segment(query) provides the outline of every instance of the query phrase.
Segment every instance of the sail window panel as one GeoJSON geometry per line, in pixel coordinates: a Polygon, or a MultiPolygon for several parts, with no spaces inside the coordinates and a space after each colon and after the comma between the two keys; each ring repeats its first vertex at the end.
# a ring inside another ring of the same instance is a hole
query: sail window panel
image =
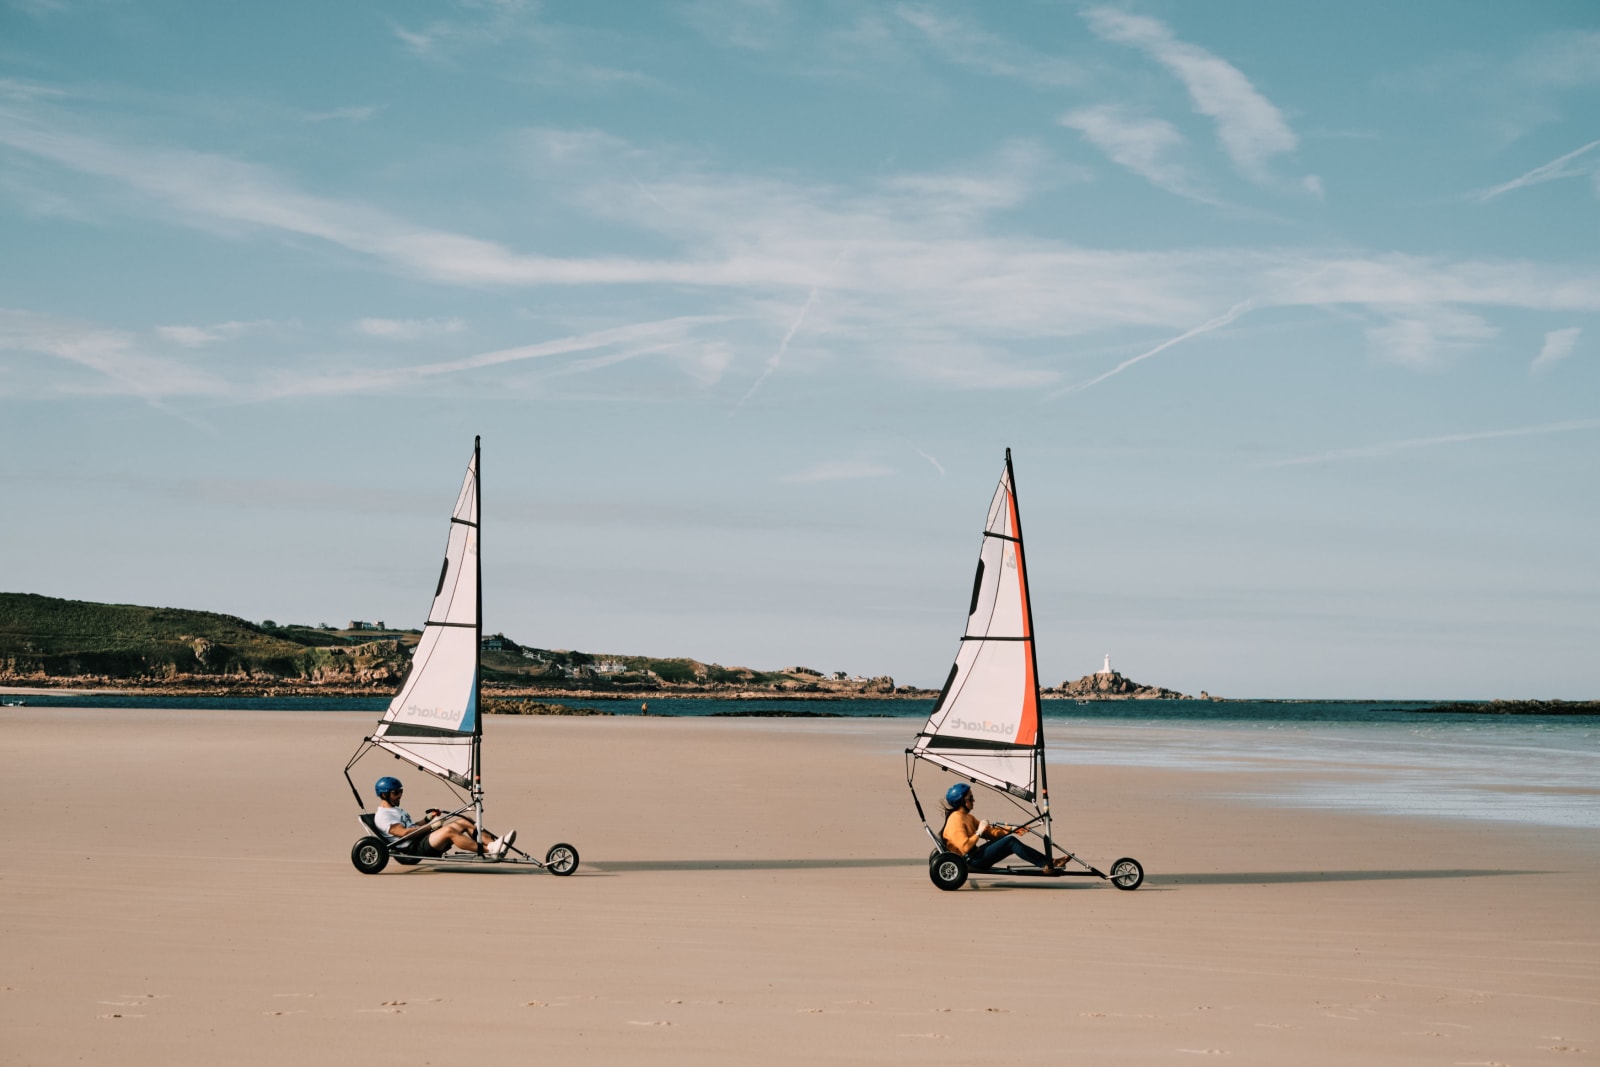
{"type": "Polygon", "coordinates": [[[471,736],[448,738],[387,737],[382,726],[372,739],[376,746],[392,753],[407,762],[425,771],[464,787],[469,784],[472,764],[472,741],[471,736]]]}
{"type": "Polygon", "coordinates": [[[1027,712],[1032,708],[1031,667],[1028,645],[1024,642],[967,642],[957,663],[961,669],[937,724],[930,722],[929,733],[1008,743],[1033,744],[1031,727],[1027,737],[1018,737],[1029,726],[1027,712]]]}
{"type": "Polygon", "coordinates": [[[973,779],[1029,801],[1033,800],[1036,792],[1033,750],[1024,749],[1009,753],[939,750],[936,738],[916,752],[919,757],[965,778],[973,779]]]}
{"type": "Polygon", "coordinates": [[[426,621],[437,623],[443,622],[475,627],[478,615],[477,590],[478,552],[478,532],[476,527],[452,523],[447,549],[445,574],[426,621]]]}
{"type": "Polygon", "coordinates": [[[985,537],[981,553],[982,573],[976,592],[974,609],[969,615],[965,632],[968,637],[1003,637],[1018,638],[1027,636],[1026,618],[1022,576],[1016,544],[1002,539],[985,537]]]}
{"type": "Polygon", "coordinates": [[[474,524],[479,522],[477,491],[477,455],[469,462],[467,474],[452,514],[453,518],[474,524]]]}
{"type": "Polygon", "coordinates": [[[429,626],[425,630],[414,654],[412,668],[403,688],[391,704],[384,720],[467,734],[473,733],[477,726],[476,676],[477,672],[478,640],[476,628],[429,626]]]}
{"type": "Polygon", "coordinates": [[[1005,537],[1014,537],[1018,536],[1016,531],[1012,489],[1008,473],[1003,473],[995,495],[992,500],[985,526],[987,532],[999,534],[1005,537]]]}

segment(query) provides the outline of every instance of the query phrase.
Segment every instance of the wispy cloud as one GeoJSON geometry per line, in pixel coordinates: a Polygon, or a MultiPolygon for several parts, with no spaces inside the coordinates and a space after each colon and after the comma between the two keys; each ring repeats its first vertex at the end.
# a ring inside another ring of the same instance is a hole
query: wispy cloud
{"type": "Polygon", "coordinates": [[[155,332],[162,340],[191,348],[204,346],[239,337],[272,325],[266,322],[229,321],[204,326],[188,325],[169,325],[156,327],[155,332]]]}
{"type": "Polygon", "coordinates": [[[878,463],[861,460],[844,460],[819,463],[802,471],[782,477],[781,481],[791,483],[811,483],[882,477],[896,474],[894,468],[878,463]]]}
{"type": "Polygon", "coordinates": [[[1469,199],[1481,204],[1514,190],[1551,181],[1572,177],[1600,175],[1600,155],[1591,157],[1581,163],[1576,162],[1600,145],[1599,139],[1537,167],[1505,183],[1470,195],[1469,199]]]}
{"type": "Polygon", "coordinates": [[[1215,203],[1202,193],[1186,168],[1172,158],[1173,153],[1186,145],[1185,138],[1172,124],[1161,119],[1140,117],[1120,106],[1100,105],[1076,109],[1061,116],[1058,121],[1064,126],[1077,130],[1092,144],[1114,161],[1160,188],[1189,198],[1215,203]]]}
{"type": "Polygon", "coordinates": [[[920,448],[914,448],[918,455],[925,460],[942,476],[946,474],[946,470],[935,457],[924,451],[920,448]]]}
{"type": "Polygon", "coordinates": [[[984,74],[1015,79],[1041,87],[1060,87],[1082,84],[1086,75],[1077,65],[1062,59],[1042,55],[990,33],[971,21],[952,14],[947,10],[937,10],[921,5],[900,4],[895,10],[896,15],[919,32],[931,47],[950,62],[984,74]]]}
{"type": "Polygon", "coordinates": [[[408,319],[362,318],[354,326],[358,332],[367,336],[390,340],[408,341],[463,332],[467,325],[461,318],[435,319],[408,319]]]}
{"type": "Polygon", "coordinates": [[[1049,400],[1062,395],[1084,391],[1108,379],[1141,362],[1196,336],[1227,326],[1254,306],[1254,301],[1249,299],[1236,304],[1223,314],[1207,321],[1140,354],[1122,362],[1110,370],[1086,382],[1060,390],[1050,395],[1049,400]]]}
{"type": "Polygon", "coordinates": [[[337,108],[325,111],[307,113],[304,117],[304,121],[315,122],[342,121],[356,123],[368,121],[380,112],[382,108],[372,105],[362,105],[337,108]]]}
{"type": "Polygon", "coordinates": [[[1530,366],[1530,371],[1537,374],[1546,372],[1559,362],[1571,355],[1581,331],[1578,326],[1547,332],[1540,353],[1530,366]]]}
{"type": "Polygon", "coordinates": [[[1268,180],[1267,164],[1275,157],[1295,150],[1298,140],[1281,113],[1236,67],[1206,50],[1176,38],[1162,21],[1103,6],[1087,10],[1085,17],[1092,31],[1103,39],[1138,48],[1174,74],[1186,87],[1196,112],[1213,119],[1221,145],[1242,173],[1256,181],[1268,180]]]}
{"type": "Polygon", "coordinates": [[[1573,432],[1600,428],[1600,419],[1585,419],[1512,429],[1454,434],[1394,441],[1331,451],[1251,465],[1256,468],[1276,468],[1337,462],[1349,460],[1379,458],[1403,451],[1422,448],[1428,448],[1486,440],[1573,432]]]}
{"type": "MultiPolygon", "coordinates": [[[[1600,270],[1506,259],[1366,253],[1346,249],[1201,247],[1128,251],[1087,247],[995,226],[992,215],[1032,196],[1028,166],[1037,164],[1037,146],[1022,145],[942,173],[895,172],[865,186],[845,187],[722,170],[680,148],[652,150],[589,131],[544,131],[526,141],[540,152],[527,166],[549,208],[645,238],[653,255],[551,256],[417,223],[371,203],[316,195],[268,168],[209,153],[131,144],[117,137],[93,136],[53,115],[26,115],[0,107],[0,145],[107,183],[110,195],[94,200],[92,183],[60,183],[101,213],[131,210],[235,241],[268,237],[323,241],[357,253],[378,267],[453,287],[636,286],[668,317],[686,306],[717,318],[672,356],[701,381],[718,380],[731,352],[743,358],[800,328],[819,339],[819,358],[852,351],[922,382],[957,388],[1055,388],[1069,365],[1059,356],[1039,355],[1041,340],[1057,353],[1070,350],[1064,342],[1130,327],[1176,331],[1178,335],[1120,369],[1229,320],[1216,314],[1250,292],[1253,307],[1367,307],[1387,319],[1371,333],[1375,352],[1419,368],[1438,365],[1437,356],[1492,336],[1480,313],[1495,306],[1565,313],[1600,312],[1600,270]],[[792,295],[819,290],[800,316],[792,295]]],[[[783,343],[758,359],[787,358],[783,343]]]]}
{"type": "Polygon", "coordinates": [[[0,309],[0,349],[41,354],[93,372],[94,377],[75,384],[69,383],[62,392],[125,394],[152,401],[179,396],[214,395],[227,389],[226,384],[214,374],[173,359],[152,355],[142,350],[135,335],[125,331],[107,329],[74,321],[20,310],[0,309]]]}
{"type": "Polygon", "coordinates": [[[718,321],[716,316],[686,316],[573,335],[527,345],[504,348],[453,359],[395,368],[380,368],[316,376],[299,373],[254,390],[259,399],[379,392],[438,378],[520,362],[611,349],[607,354],[596,356],[567,369],[569,373],[599,368],[629,359],[672,350],[687,343],[695,327],[718,321]]]}
{"type": "Polygon", "coordinates": [[[1437,370],[1447,365],[1459,356],[1497,336],[1500,330],[1478,315],[1448,306],[1397,309],[1386,324],[1369,328],[1367,334],[1370,349],[1377,359],[1420,370],[1437,370]]]}

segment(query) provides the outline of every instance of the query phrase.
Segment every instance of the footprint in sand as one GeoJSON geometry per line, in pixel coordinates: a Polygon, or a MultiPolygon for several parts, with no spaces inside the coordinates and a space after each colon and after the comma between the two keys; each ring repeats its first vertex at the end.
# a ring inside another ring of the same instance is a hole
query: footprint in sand
{"type": "Polygon", "coordinates": [[[1206,1055],[1227,1055],[1231,1054],[1227,1050],[1217,1049],[1201,1049],[1179,1048],[1174,1051],[1184,1053],[1206,1055]]]}
{"type": "Polygon", "coordinates": [[[308,1014],[309,1012],[303,1009],[297,1009],[293,1010],[276,1010],[266,1011],[261,1014],[269,1016],[284,1016],[296,1014],[308,1014]]]}
{"type": "Polygon", "coordinates": [[[144,1014],[130,1013],[112,1013],[98,1015],[96,1018],[105,1019],[145,1018],[144,1014]]]}
{"type": "Polygon", "coordinates": [[[628,1020],[626,1024],[637,1026],[664,1027],[670,1027],[674,1025],[671,1021],[663,1020],[628,1020]]]}

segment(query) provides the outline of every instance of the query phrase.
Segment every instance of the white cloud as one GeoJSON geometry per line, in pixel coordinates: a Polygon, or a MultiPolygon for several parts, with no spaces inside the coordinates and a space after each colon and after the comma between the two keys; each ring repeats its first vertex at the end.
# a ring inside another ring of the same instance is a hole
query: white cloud
{"type": "Polygon", "coordinates": [[[1257,464],[1256,468],[1276,468],[1327,463],[1356,459],[1380,458],[1401,451],[1488,440],[1571,432],[1600,428],[1600,419],[1587,419],[1504,430],[1463,433],[1394,441],[1332,451],[1257,464]]]}
{"type": "Polygon", "coordinates": [[[356,330],[365,335],[383,339],[407,341],[463,332],[466,328],[465,322],[459,318],[439,319],[407,319],[363,318],[356,323],[356,330]]]}
{"type": "Polygon", "coordinates": [[[1273,157],[1295,150],[1298,140],[1278,109],[1235,67],[1202,48],[1176,39],[1166,25],[1155,19],[1100,6],[1084,13],[1092,31],[1102,38],[1141,49],[1183,81],[1196,111],[1214,120],[1220,142],[1239,170],[1256,181],[1267,180],[1267,165],[1273,157]]]}
{"type": "Polygon", "coordinates": [[[780,480],[791,483],[811,483],[881,477],[895,474],[895,469],[882,464],[859,460],[845,460],[819,463],[802,471],[785,476],[780,480]]]}
{"type": "Polygon", "coordinates": [[[357,123],[367,121],[380,112],[381,108],[369,105],[343,107],[320,112],[307,113],[304,118],[307,122],[343,121],[357,123]]]}
{"type": "Polygon", "coordinates": [[[1445,367],[1459,356],[1498,335],[1499,330],[1477,315],[1446,306],[1407,309],[1396,312],[1388,323],[1370,328],[1367,333],[1369,343],[1375,356],[1381,360],[1421,370],[1436,370],[1445,367]]]}
{"type": "Polygon", "coordinates": [[[39,353],[95,373],[87,383],[68,382],[58,391],[130,395],[153,401],[162,397],[213,395],[226,391],[227,385],[213,374],[173,359],[149,355],[141,350],[135,337],[126,331],[110,330],[75,321],[14,309],[0,309],[0,350],[39,353]]]}
{"type": "Polygon", "coordinates": [[[206,326],[184,325],[157,326],[155,332],[163,340],[186,347],[199,347],[235,338],[271,324],[263,322],[227,321],[206,326]]]}
{"type": "Polygon", "coordinates": [[[897,16],[922,34],[925,40],[949,61],[984,74],[1012,78],[1037,86],[1054,87],[1082,84],[1085,74],[1075,65],[1064,60],[1041,55],[989,33],[977,25],[943,10],[936,10],[920,5],[901,4],[894,10],[897,16]]]}
{"type": "Polygon", "coordinates": [[[1547,332],[1540,353],[1529,367],[1533,373],[1544,373],[1556,364],[1571,355],[1582,328],[1573,327],[1547,332]]]}
{"type": "Polygon", "coordinates": [[[1172,154],[1186,145],[1185,138],[1172,124],[1158,118],[1142,118],[1121,107],[1110,104],[1077,109],[1059,117],[1060,124],[1076,130],[1115,162],[1139,175],[1158,187],[1182,196],[1205,200],[1185,168],[1171,158],[1172,154]]]}
{"type": "Polygon", "coordinates": [[[676,358],[715,341],[745,358],[770,359],[814,288],[802,328],[819,363],[840,354],[877,361],[912,379],[943,387],[1052,388],[1060,385],[1071,340],[1131,326],[1181,332],[1210,321],[1250,293],[1256,308],[1368,306],[1395,321],[1372,331],[1375,350],[1413,366],[1429,366],[1493,332],[1475,312],[1498,307],[1569,313],[1600,312],[1600,270],[1519,260],[1363,253],[1344,249],[1199,247],[1129,251],[1093,248],[996,227],[991,215],[1025,201],[1035,190],[1029,167],[1047,170],[1036,145],[1019,144],[971,165],[937,174],[897,173],[857,189],[721,171],[677,148],[655,153],[594,131],[538,131],[526,141],[542,153],[529,170],[551,210],[604,223],[605,232],[641,236],[654,250],[650,258],[615,255],[557,257],[419,224],[368,203],[314,195],[268,169],[213,154],[142,146],[55,129],[0,111],[0,144],[106,182],[115,194],[95,204],[101,211],[147,206],[156,217],[238,240],[263,236],[318,239],[357,253],[378,266],[452,287],[639,286],[663,319],[688,306],[706,323],[677,340],[676,358]]]}

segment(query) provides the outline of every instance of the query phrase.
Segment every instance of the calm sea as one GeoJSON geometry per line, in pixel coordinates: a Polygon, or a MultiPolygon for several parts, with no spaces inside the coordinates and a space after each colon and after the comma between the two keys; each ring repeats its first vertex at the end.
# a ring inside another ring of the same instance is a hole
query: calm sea
{"type": "MultiPolygon", "coordinates": [[[[1280,806],[1600,830],[1600,719],[1580,716],[1510,716],[1425,713],[1426,702],[1260,701],[1158,701],[1080,702],[1046,700],[1045,728],[1050,764],[1144,766],[1229,773],[1233,796],[1245,801],[1280,806]]],[[[817,713],[843,717],[903,720],[907,743],[932,706],[932,700],[854,700],[818,702],[693,698],[649,699],[650,715],[681,716],[817,713]]],[[[29,696],[24,698],[29,707],[154,708],[340,712],[376,716],[387,706],[387,698],[232,698],[153,695],[29,696]]],[[[602,708],[623,715],[639,715],[641,701],[553,699],[549,703],[602,708]]]]}

